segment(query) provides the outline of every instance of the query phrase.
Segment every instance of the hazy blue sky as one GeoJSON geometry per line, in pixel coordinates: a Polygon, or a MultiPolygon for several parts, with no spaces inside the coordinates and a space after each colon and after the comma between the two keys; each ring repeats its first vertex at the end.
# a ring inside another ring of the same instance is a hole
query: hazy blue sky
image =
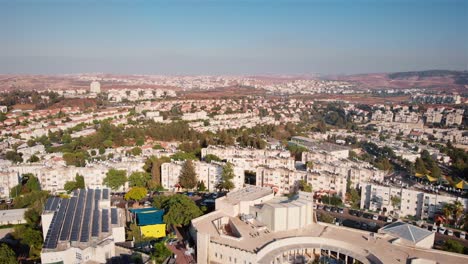
{"type": "Polygon", "coordinates": [[[397,71],[428,69],[468,69],[468,0],[289,0],[168,0],[164,1],[108,0],[0,0],[0,73],[74,73],[87,72],[165,74],[258,74],[351,73],[397,71]]]}

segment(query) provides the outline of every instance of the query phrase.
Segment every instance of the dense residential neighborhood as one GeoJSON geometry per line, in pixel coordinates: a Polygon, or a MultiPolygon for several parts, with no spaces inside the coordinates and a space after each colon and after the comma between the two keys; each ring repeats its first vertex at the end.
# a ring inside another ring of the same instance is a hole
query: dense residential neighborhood
{"type": "MultiPolygon", "coordinates": [[[[349,263],[367,263],[370,256],[358,247],[351,247],[360,236],[348,235],[346,229],[372,233],[383,241],[396,237],[421,251],[401,253],[419,259],[451,259],[452,263],[464,263],[466,257],[422,251],[430,248],[450,250],[452,243],[468,250],[467,231],[468,190],[467,173],[468,155],[467,110],[465,105],[454,104],[434,105],[416,102],[371,104],[334,100],[247,95],[242,97],[195,99],[178,99],[178,90],[156,90],[150,89],[122,90],[108,89],[97,80],[83,78],[90,81],[89,91],[6,92],[1,106],[0,165],[0,193],[4,218],[2,224],[10,228],[11,234],[4,236],[23,246],[12,246],[22,259],[37,259],[43,263],[104,262],[109,258],[125,263],[143,261],[189,263],[278,263],[294,258],[297,249],[286,250],[279,255],[274,251],[295,243],[286,239],[292,232],[307,246],[300,251],[301,256],[325,255],[349,263]],[[405,227],[427,235],[429,239],[406,241],[405,227]],[[335,236],[343,233],[341,245],[349,251],[337,251],[329,239],[332,232],[335,236]],[[322,247],[307,244],[311,237],[321,240],[322,247]],[[41,107],[17,108],[20,103],[41,104],[41,107]],[[94,100],[88,107],[72,104],[83,100],[94,100]],[[280,244],[265,244],[279,239],[280,244]],[[24,253],[24,245],[30,249],[24,253]]],[[[389,256],[376,246],[374,254],[385,264],[403,256],[389,256]]],[[[386,247],[401,247],[387,242],[379,242],[386,247]]],[[[200,84],[211,80],[201,78],[200,84]]]]}

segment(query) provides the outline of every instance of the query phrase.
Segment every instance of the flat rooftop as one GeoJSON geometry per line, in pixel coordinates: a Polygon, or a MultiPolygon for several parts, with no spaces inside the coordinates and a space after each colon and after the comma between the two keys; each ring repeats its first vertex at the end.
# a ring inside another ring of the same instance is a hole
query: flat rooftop
{"type": "Polygon", "coordinates": [[[256,200],[273,193],[272,189],[268,187],[264,187],[254,186],[250,185],[250,186],[240,189],[236,191],[230,192],[226,195],[226,201],[232,204],[237,204],[242,201],[251,201],[256,200]]]}
{"type": "MultiPolygon", "coordinates": [[[[209,234],[211,242],[228,246],[257,254],[266,246],[279,240],[293,238],[299,243],[290,247],[292,249],[302,247],[312,247],[328,246],[332,248],[337,247],[367,257],[374,254],[378,259],[384,263],[407,263],[406,260],[416,258],[432,260],[438,263],[443,263],[464,264],[468,263],[468,256],[430,249],[420,249],[401,245],[393,244],[394,236],[375,234],[372,236],[370,232],[320,223],[316,223],[300,229],[276,232],[271,232],[264,228],[258,229],[250,223],[243,222],[239,217],[230,217],[230,219],[240,234],[240,238],[233,239],[227,236],[221,236],[212,222],[222,217],[229,217],[221,211],[216,211],[191,221],[199,233],[209,234]]],[[[289,248],[283,247],[279,247],[258,260],[261,263],[267,263],[277,255],[289,248]]]]}

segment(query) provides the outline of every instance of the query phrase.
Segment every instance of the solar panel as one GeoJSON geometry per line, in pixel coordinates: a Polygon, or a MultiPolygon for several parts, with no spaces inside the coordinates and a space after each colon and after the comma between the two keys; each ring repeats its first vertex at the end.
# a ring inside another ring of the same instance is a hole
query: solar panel
{"type": "Polygon", "coordinates": [[[101,222],[101,228],[102,232],[109,232],[109,210],[107,209],[102,209],[101,222]]]}
{"type": "Polygon", "coordinates": [[[68,207],[65,217],[62,229],[59,240],[61,241],[65,241],[69,239],[72,224],[78,199],[77,197],[71,197],[68,207]]]}
{"type": "Polygon", "coordinates": [[[108,198],[109,200],[109,189],[103,189],[103,199],[107,200],[108,198]]]}
{"type": "Polygon", "coordinates": [[[58,207],[60,200],[60,198],[56,197],[54,197],[54,199],[51,205],[50,210],[51,211],[56,211],[58,207]]]}
{"type": "Polygon", "coordinates": [[[71,241],[78,241],[80,229],[82,221],[82,217],[84,209],[86,194],[86,190],[81,189],[79,194],[78,201],[76,206],[76,210],[73,223],[72,226],[70,238],[71,241]]]}
{"type": "Polygon", "coordinates": [[[93,212],[93,218],[92,225],[91,236],[94,237],[98,237],[99,235],[99,210],[95,209],[93,212]]]}
{"type": "Polygon", "coordinates": [[[57,247],[58,239],[63,222],[67,207],[69,199],[56,199],[60,202],[59,207],[59,209],[54,215],[46,237],[45,245],[45,249],[46,248],[52,249],[57,247]]]}
{"type": "Polygon", "coordinates": [[[111,224],[118,224],[118,219],[117,208],[112,208],[111,211],[111,224]]]}
{"type": "Polygon", "coordinates": [[[102,190],[99,189],[95,190],[95,194],[94,199],[97,200],[101,200],[101,191],[102,190]]]}
{"type": "Polygon", "coordinates": [[[45,209],[46,211],[50,211],[50,209],[52,205],[53,200],[57,197],[51,197],[49,198],[48,198],[45,205],[45,209]]]}
{"type": "Polygon", "coordinates": [[[81,230],[80,242],[88,242],[89,238],[89,230],[91,217],[93,204],[94,198],[93,200],[94,195],[94,191],[92,190],[88,190],[87,193],[85,210],[83,220],[81,230]]]}

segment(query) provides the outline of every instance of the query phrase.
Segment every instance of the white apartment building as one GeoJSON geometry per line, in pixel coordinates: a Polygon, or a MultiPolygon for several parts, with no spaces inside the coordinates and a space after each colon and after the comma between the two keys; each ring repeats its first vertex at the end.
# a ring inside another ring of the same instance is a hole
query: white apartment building
{"type": "Polygon", "coordinates": [[[368,184],[361,189],[361,208],[376,211],[380,211],[384,213],[394,212],[398,211],[400,216],[413,216],[419,219],[424,219],[433,218],[436,213],[441,213],[444,204],[453,202],[458,200],[464,205],[465,211],[468,211],[468,199],[440,194],[431,193],[427,193],[421,190],[401,188],[401,187],[379,185],[375,184],[368,184]],[[393,206],[392,201],[392,197],[396,197],[400,198],[402,204],[393,206]]]}
{"type": "MultiPolygon", "coordinates": [[[[223,170],[224,163],[218,162],[214,162],[210,163],[194,161],[193,163],[197,177],[197,181],[202,181],[207,189],[210,191],[215,191],[223,170]]],[[[179,182],[179,178],[184,162],[180,161],[174,161],[169,163],[163,163],[161,166],[161,184],[164,188],[172,191],[177,189],[179,182]]],[[[244,184],[245,176],[243,168],[237,166],[233,166],[234,174],[236,175],[233,181],[235,189],[241,188],[244,184]]]]}
{"type": "Polygon", "coordinates": [[[99,94],[101,91],[101,86],[99,82],[97,81],[93,81],[92,83],[91,81],[90,88],[90,92],[93,93],[99,94]]]}
{"type": "MultiPolygon", "coordinates": [[[[112,168],[126,171],[128,175],[136,171],[141,171],[144,164],[142,161],[129,161],[116,163],[110,162],[106,164],[92,164],[85,167],[65,166],[59,165],[25,164],[11,166],[2,172],[0,174],[6,176],[1,177],[1,184],[0,188],[5,191],[1,194],[6,196],[9,189],[17,184],[19,175],[31,173],[37,177],[41,185],[41,189],[55,193],[60,193],[65,192],[64,186],[67,181],[74,181],[77,174],[83,176],[84,178],[86,188],[100,189],[108,187],[102,184],[107,172],[112,168]]],[[[128,188],[127,183],[118,191],[123,191],[128,188]]]]}
{"type": "Polygon", "coordinates": [[[204,120],[208,119],[208,117],[207,112],[203,111],[198,111],[200,112],[188,113],[184,113],[182,117],[182,120],[190,121],[199,120],[204,120]]]}

